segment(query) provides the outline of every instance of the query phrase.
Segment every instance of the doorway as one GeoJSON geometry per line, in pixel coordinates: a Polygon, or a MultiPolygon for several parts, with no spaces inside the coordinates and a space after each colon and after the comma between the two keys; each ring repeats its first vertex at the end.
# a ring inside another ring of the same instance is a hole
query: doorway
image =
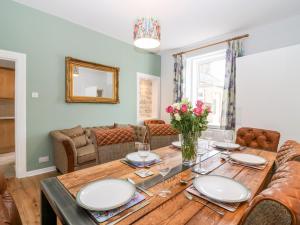
{"type": "Polygon", "coordinates": [[[4,50],[0,50],[0,168],[6,177],[10,177],[15,176],[19,178],[27,176],[26,157],[26,55],[21,53],[13,52],[4,50]]]}
{"type": "Polygon", "coordinates": [[[3,173],[6,178],[15,177],[15,62],[10,60],[6,60],[0,59],[0,169],[3,173]]]}

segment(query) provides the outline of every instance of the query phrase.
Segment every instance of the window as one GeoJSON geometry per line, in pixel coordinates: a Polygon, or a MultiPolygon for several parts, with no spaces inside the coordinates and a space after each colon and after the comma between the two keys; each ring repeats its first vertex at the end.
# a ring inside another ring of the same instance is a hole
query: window
{"type": "Polygon", "coordinates": [[[221,123],[222,103],[224,85],[225,73],[225,65],[226,49],[214,52],[207,54],[199,55],[187,58],[186,60],[184,88],[184,92],[185,98],[187,98],[194,103],[197,100],[201,100],[207,104],[211,106],[212,112],[208,117],[209,125],[215,127],[220,127],[221,123]]]}
{"type": "Polygon", "coordinates": [[[149,75],[141,73],[137,73],[137,119],[139,123],[142,123],[144,120],[149,119],[155,119],[159,118],[159,101],[160,93],[159,95],[160,89],[160,78],[156,76],[149,75]]]}

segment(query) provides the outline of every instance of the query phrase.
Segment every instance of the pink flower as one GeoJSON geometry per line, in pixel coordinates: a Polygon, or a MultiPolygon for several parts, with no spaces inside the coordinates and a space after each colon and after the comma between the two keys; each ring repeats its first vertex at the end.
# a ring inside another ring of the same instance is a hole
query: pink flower
{"type": "Polygon", "coordinates": [[[181,110],[183,113],[187,112],[188,108],[186,104],[182,104],[181,109],[181,110]]]}
{"type": "Polygon", "coordinates": [[[173,113],[174,112],[174,108],[172,106],[168,106],[166,109],[166,112],[169,113],[173,113]]]}
{"type": "Polygon", "coordinates": [[[201,100],[197,100],[196,105],[197,108],[202,108],[202,107],[204,104],[201,100]]]}
{"type": "Polygon", "coordinates": [[[212,106],[207,106],[207,108],[206,108],[209,114],[210,113],[212,112],[211,107],[212,106]]]}
{"type": "Polygon", "coordinates": [[[197,116],[201,116],[202,112],[202,108],[197,108],[199,107],[195,108],[194,107],[193,113],[197,116]]]}

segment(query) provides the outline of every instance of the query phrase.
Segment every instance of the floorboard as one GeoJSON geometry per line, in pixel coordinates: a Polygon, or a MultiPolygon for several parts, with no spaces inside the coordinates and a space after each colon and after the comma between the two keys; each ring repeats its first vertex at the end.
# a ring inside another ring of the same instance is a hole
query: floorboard
{"type": "Polygon", "coordinates": [[[50,172],[52,173],[47,173],[40,175],[20,179],[12,178],[7,178],[8,190],[12,195],[15,201],[21,217],[23,225],[40,225],[40,181],[45,178],[52,177],[59,175],[57,172],[50,172]]]}

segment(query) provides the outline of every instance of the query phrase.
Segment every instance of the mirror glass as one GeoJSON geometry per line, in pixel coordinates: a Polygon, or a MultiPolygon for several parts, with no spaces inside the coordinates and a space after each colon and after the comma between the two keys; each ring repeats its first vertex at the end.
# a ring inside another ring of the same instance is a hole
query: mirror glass
{"type": "Polygon", "coordinates": [[[73,66],[73,95],[76,96],[94,97],[109,98],[113,98],[113,73],[111,72],[101,71],[89,68],[77,66],[73,66]]]}

